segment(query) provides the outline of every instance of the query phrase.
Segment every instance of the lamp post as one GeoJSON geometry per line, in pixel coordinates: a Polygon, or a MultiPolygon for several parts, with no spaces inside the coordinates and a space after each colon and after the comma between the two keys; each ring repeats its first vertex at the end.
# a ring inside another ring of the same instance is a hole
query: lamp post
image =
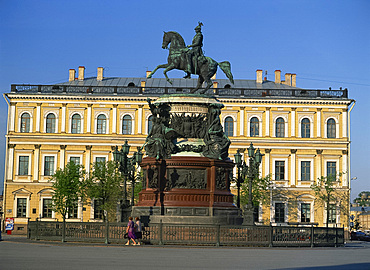
{"type": "Polygon", "coordinates": [[[128,177],[132,184],[132,189],[131,206],[135,205],[134,204],[134,199],[135,177],[135,166],[136,164],[140,164],[142,160],[143,154],[141,151],[142,147],[137,147],[138,151],[134,153],[132,157],[130,159],[127,155],[129,154],[130,146],[127,140],[126,140],[124,145],[122,145],[121,149],[119,152],[117,145],[115,148],[113,155],[114,160],[119,163],[119,169],[122,174],[123,172],[124,178],[124,199],[125,207],[129,206],[128,205],[127,200],[127,178],[128,180],[128,177]]]}
{"type": "Polygon", "coordinates": [[[244,224],[247,225],[253,225],[254,223],[253,214],[254,210],[252,196],[252,185],[253,179],[255,179],[259,174],[259,167],[261,163],[263,154],[261,154],[259,149],[255,150],[252,143],[251,143],[248,149],[249,162],[249,166],[248,166],[246,171],[248,182],[248,189],[249,193],[248,200],[248,204],[244,212],[244,224]]]}
{"type": "Polygon", "coordinates": [[[237,207],[240,208],[240,192],[241,184],[244,183],[245,175],[248,168],[245,163],[246,162],[242,161],[242,155],[240,154],[240,150],[238,149],[236,154],[234,154],[234,156],[235,162],[237,166],[237,207]]]}

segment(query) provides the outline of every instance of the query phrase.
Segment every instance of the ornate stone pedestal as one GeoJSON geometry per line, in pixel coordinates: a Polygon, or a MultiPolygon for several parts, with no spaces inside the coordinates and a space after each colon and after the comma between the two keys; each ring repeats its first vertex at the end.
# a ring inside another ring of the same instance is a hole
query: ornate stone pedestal
{"type": "Polygon", "coordinates": [[[228,157],[228,149],[231,142],[224,133],[219,116],[223,105],[213,97],[198,95],[181,95],[174,95],[162,96],[152,104],[149,99],[149,104],[153,117],[153,127],[147,138],[145,149],[148,156],[144,158],[140,165],[144,173],[143,189],[139,195],[139,202],[133,209],[133,216],[149,216],[151,222],[202,224],[241,224],[242,220],[239,209],[233,203],[233,196],[230,191],[230,181],[234,164],[228,157]]]}

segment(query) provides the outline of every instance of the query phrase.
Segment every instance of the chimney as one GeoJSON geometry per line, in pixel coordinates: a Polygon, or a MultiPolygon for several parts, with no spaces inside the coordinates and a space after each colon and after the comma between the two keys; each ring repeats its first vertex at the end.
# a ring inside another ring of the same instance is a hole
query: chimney
{"type": "Polygon", "coordinates": [[[293,87],[296,87],[296,74],[290,74],[292,75],[292,79],[291,84],[293,87]]]}
{"type": "Polygon", "coordinates": [[[285,84],[291,86],[291,74],[290,73],[286,73],[285,76],[285,84]]]}
{"type": "Polygon", "coordinates": [[[262,83],[263,71],[261,70],[257,70],[256,73],[257,76],[256,83],[262,83]]]}
{"type": "Polygon", "coordinates": [[[148,78],[148,77],[151,73],[151,71],[146,71],[146,78],[148,78]]]}
{"type": "Polygon", "coordinates": [[[102,67],[98,67],[97,70],[97,81],[102,81],[103,79],[103,72],[104,68],[102,67]]]}
{"type": "Polygon", "coordinates": [[[76,70],[74,69],[69,69],[69,80],[70,82],[75,80],[75,78],[76,70]]]}
{"type": "Polygon", "coordinates": [[[275,83],[280,84],[281,82],[281,71],[279,70],[275,70],[275,83]]]}
{"type": "Polygon", "coordinates": [[[79,66],[79,69],[78,80],[84,80],[84,75],[85,67],[83,66],[79,66]]]}

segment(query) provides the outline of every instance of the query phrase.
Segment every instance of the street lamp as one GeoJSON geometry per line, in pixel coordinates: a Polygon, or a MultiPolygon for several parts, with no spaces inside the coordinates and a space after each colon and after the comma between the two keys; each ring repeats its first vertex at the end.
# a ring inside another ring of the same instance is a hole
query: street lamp
{"type": "Polygon", "coordinates": [[[244,212],[244,224],[249,225],[253,225],[254,223],[253,214],[254,210],[252,198],[252,182],[259,174],[259,167],[261,163],[263,154],[261,154],[260,150],[255,151],[255,147],[254,149],[252,142],[248,149],[249,162],[249,166],[246,166],[247,170],[248,186],[249,195],[248,200],[248,204],[244,212]]]}
{"type": "Polygon", "coordinates": [[[245,163],[246,162],[242,161],[242,155],[240,154],[240,150],[238,149],[236,154],[234,154],[235,164],[236,162],[237,168],[237,207],[240,208],[240,188],[242,183],[244,183],[245,176],[245,172],[246,172],[248,168],[245,163]]]}
{"type": "Polygon", "coordinates": [[[127,200],[127,179],[128,177],[130,181],[131,179],[132,187],[132,191],[131,206],[135,205],[134,204],[134,199],[135,177],[134,179],[135,166],[136,164],[140,164],[142,160],[143,154],[141,151],[142,149],[141,147],[137,147],[138,152],[135,152],[131,158],[128,158],[130,147],[127,140],[126,140],[124,145],[122,145],[121,149],[119,152],[117,145],[113,153],[114,162],[115,161],[119,163],[119,169],[122,174],[123,172],[124,178],[124,199],[125,207],[129,206],[128,205],[127,200]]]}

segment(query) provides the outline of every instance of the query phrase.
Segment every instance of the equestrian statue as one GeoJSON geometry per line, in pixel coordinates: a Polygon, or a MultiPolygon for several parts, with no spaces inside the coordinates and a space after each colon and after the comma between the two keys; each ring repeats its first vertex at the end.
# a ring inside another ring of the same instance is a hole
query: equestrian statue
{"type": "Polygon", "coordinates": [[[162,47],[164,49],[168,49],[168,45],[170,44],[168,60],[167,64],[158,65],[150,74],[147,78],[151,78],[156,71],[161,68],[165,69],[163,72],[168,82],[172,84],[172,82],[167,75],[167,72],[174,69],[182,70],[186,72],[185,78],[190,78],[192,74],[199,75],[196,88],[190,92],[194,93],[202,87],[203,81],[207,84],[204,90],[200,91],[203,95],[212,85],[211,79],[216,72],[218,65],[230,81],[232,83],[234,83],[233,76],[231,72],[231,65],[227,60],[219,63],[209,57],[204,56],[202,48],[203,46],[203,36],[201,30],[202,23],[200,21],[194,29],[196,33],[192,41],[191,45],[186,46],[184,40],[180,34],[174,31],[164,32],[162,47]]]}

